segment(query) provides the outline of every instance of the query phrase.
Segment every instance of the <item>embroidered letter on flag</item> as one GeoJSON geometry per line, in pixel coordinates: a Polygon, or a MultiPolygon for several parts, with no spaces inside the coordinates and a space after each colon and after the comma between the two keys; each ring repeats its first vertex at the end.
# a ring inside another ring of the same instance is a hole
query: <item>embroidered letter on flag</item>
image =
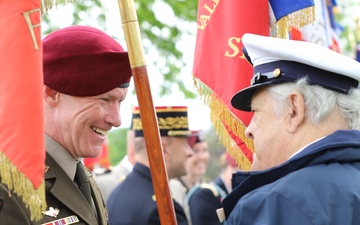
{"type": "Polygon", "coordinates": [[[1,70],[0,77],[0,125],[1,129],[0,136],[0,171],[1,183],[5,184],[9,189],[22,198],[23,202],[28,206],[31,216],[31,220],[39,220],[42,216],[41,211],[45,211],[46,207],[44,181],[44,164],[45,160],[44,137],[43,107],[42,94],[43,83],[42,70],[42,54],[40,21],[41,17],[40,6],[40,0],[5,0],[0,2],[0,9],[1,13],[0,22],[2,29],[0,40],[0,66],[1,70]]]}

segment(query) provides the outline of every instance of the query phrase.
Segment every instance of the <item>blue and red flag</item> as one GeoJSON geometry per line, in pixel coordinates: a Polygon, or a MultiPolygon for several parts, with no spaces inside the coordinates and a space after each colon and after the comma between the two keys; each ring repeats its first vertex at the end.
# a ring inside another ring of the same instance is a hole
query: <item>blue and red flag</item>
{"type": "Polygon", "coordinates": [[[316,19],[313,24],[309,24],[297,30],[293,30],[291,33],[292,37],[290,38],[297,40],[302,40],[312,42],[323,46],[331,49],[337,52],[341,53],[340,39],[340,35],[343,29],[338,22],[335,21],[334,11],[336,11],[337,5],[335,0],[330,1],[326,0],[314,0],[315,6],[315,11],[316,19]]]}

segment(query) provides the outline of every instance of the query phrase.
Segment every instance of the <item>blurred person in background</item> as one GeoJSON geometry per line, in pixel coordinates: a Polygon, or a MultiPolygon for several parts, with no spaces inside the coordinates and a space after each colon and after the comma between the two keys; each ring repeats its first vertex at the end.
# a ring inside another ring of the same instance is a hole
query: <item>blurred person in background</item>
{"type": "Polygon", "coordinates": [[[188,140],[189,145],[193,151],[193,155],[187,159],[186,164],[186,175],[172,179],[170,181],[170,186],[171,192],[174,198],[184,209],[187,217],[190,223],[190,216],[188,206],[186,202],[186,195],[191,188],[195,185],[203,180],[209,180],[204,177],[210,158],[207,142],[205,140],[203,131],[193,130],[188,140]]]}
{"type": "Polygon", "coordinates": [[[135,163],[134,137],[135,133],[132,129],[127,130],[126,143],[126,154],[121,161],[114,166],[107,170],[97,173],[94,170],[94,178],[98,184],[105,201],[106,202],[114,188],[125,179],[127,175],[131,172],[135,163]]]}
{"type": "MultiPolygon", "coordinates": [[[[111,194],[107,202],[109,217],[109,221],[111,225],[160,225],[160,220],[153,185],[151,177],[150,168],[145,139],[140,118],[140,110],[136,106],[133,111],[132,128],[135,133],[135,157],[136,163],[132,171],[123,182],[116,187],[111,194]]],[[[187,107],[183,106],[166,106],[162,107],[155,107],[158,120],[162,146],[167,174],[169,179],[182,176],[186,174],[186,170],[185,165],[188,158],[192,155],[192,151],[188,143],[188,138],[190,134],[188,127],[188,122],[187,107]]],[[[176,218],[178,225],[187,225],[188,223],[183,207],[174,200],[173,202],[176,218]]]]}
{"type": "Polygon", "coordinates": [[[239,170],[238,166],[232,157],[225,151],[219,158],[220,172],[219,176],[215,178],[212,182],[202,182],[197,184],[187,193],[186,197],[186,201],[188,205],[192,225],[223,225],[226,223],[220,221],[217,215],[217,210],[222,207],[221,203],[224,197],[232,190],[231,186],[231,182],[232,174],[239,170]]]}

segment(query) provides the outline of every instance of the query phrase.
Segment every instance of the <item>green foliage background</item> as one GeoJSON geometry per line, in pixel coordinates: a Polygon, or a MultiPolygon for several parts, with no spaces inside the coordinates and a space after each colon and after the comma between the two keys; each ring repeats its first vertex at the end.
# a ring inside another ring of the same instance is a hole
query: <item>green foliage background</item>
{"type": "Polygon", "coordinates": [[[110,161],[111,165],[116,165],[126,154],[126,140],[127,130],[129,129],[120,128],[119,129],[115,129],[108,133],[109,153],[110,161]]]}

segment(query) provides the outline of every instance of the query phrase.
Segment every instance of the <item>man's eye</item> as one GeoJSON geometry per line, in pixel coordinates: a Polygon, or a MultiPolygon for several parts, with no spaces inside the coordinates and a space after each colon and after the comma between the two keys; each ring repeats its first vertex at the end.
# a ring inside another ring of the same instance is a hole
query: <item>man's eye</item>
{"type": "Polygon", "coordinates": [[[101,100],[105,102],[109,102],[111,100],[108,98],[101,98],[101,100]]]}

